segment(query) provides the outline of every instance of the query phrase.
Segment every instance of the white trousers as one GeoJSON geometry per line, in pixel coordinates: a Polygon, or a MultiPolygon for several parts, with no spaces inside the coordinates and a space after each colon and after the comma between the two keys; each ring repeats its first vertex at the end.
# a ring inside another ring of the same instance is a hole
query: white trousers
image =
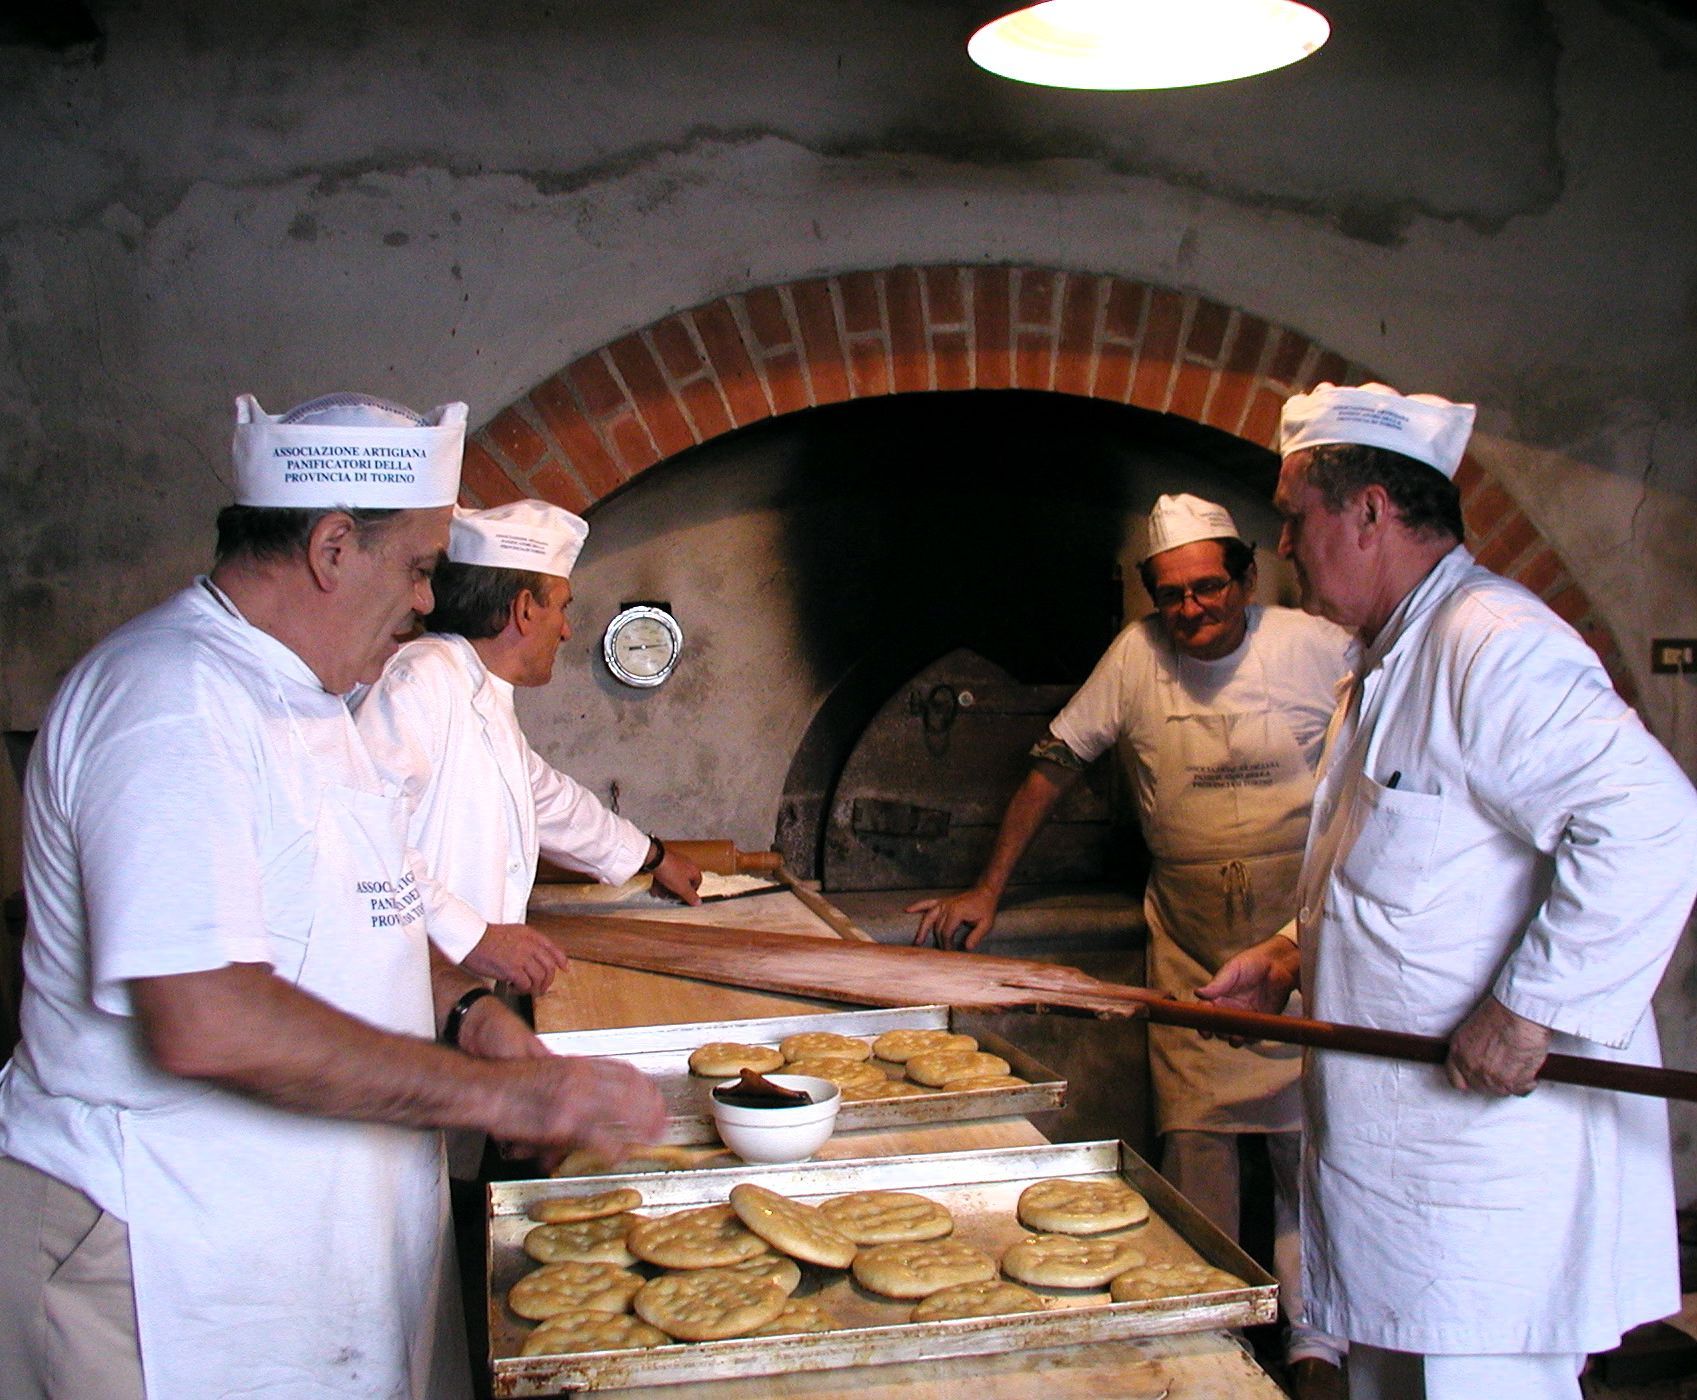
{"type": "Polygon", "coordinates": [[[1425,1355],[1385,1350],[1360,1343],[1350,1344],[1347,1369],[1350,1400],[1580,1400],[1579,1372],[1585,1360],[1584,1354],[1555,1353],[1514,1355],[1425,1355]]]}
{"type": "Polygon", "coordinates": [[[0,1155],[0,1383],[0,1395],[13,1400],[142,1400],[143,1392],[127,1225],[94,1205],[83,1193],[21,1162],[0,1155]]]}
{"type": "MultiPolygon", "coordinates": [[[[1288,1323],[1287,1358],[1291,1361],[1314,1357],[1338,1365],[1348,1345],[1343,1340],[1309,1327],[1303,1321],[1299,1201],[1301,1134],[1295,1131],[1265,1134],[1272,1169],[1274,1220],[1273,1272],[1279,1284],[1281,1305],[1288,1323]]],[[[1163,1135],[1162,1174],[1214,1224],[1236,1243],[1240,1237],[1240,1220],[1238,1134],[1182,1130],[1163,1135]]]]}

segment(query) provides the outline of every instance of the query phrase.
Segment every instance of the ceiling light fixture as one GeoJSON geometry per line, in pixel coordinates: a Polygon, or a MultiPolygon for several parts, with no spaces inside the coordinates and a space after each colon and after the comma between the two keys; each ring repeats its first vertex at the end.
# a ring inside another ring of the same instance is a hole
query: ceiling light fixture
{"type": "Polygon", "coordinates": [[[1326,42],[1331,26],[1321,14],[1296,0],[1045,0],[995,20],[978,30],[967,44],[970,57],[980,66],[1003,77],[1046,86],[1099,90],[1149,89],[1191,86],[1231,80],[1277,69],[1309,56],[1326,42]]]}

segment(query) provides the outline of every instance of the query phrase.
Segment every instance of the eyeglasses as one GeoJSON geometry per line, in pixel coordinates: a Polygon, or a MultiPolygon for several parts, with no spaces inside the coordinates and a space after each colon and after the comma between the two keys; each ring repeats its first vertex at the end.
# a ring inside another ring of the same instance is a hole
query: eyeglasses
{"type": "Polygon", "coordinates": [[[1171,586],[1158,587],[1153,592],[1153,600],[1158,608],[1165,611],[1180,608],[1188,598],[1194,598],[1199,605],[1208,605],[1219,599],[1235,580],[1225,577],[1213,577],[1200,580],[1187,587],[1171,586]]]}

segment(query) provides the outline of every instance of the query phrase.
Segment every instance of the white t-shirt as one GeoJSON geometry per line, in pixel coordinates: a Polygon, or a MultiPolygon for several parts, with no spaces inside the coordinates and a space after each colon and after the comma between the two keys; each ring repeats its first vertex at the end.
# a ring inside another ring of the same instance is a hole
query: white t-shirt
{"type": "MultiPolygon", "coordinates": [[[[113,633],[72,670],[55,697],[35,746],[25,786],[27,936],[21,1046],[0,1075],[0,1150],[79,1188],[124,1219],[118,1110],[156,1108],[207,1092],[205,1086],[157,1071],[141,1046],[126,984],[129,979],[213,970],[234,963],[264,963],[291,981],[299,971],[314,910],[314,842],[323,783],[384,792],[340,696],[327,693],[299,655],[231,612],[203,579],[113,633]]],[[[382,895],[391,918],[421,910],[428,892],[407,880],[382,895]]]]}

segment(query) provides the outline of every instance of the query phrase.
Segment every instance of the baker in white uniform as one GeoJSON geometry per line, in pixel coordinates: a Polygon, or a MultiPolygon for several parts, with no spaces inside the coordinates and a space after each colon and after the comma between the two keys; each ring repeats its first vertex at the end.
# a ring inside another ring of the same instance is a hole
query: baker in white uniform
{"type": "Polygon", "coordinates": [[[641,872],[692,905],[702,876],[696,864],[608,809],[583,787],[536,755],[521,730],[514,706],[514,688],[547,685],[568,628],[569,576],[590,528],[576,515],[538,500],[522,500],[486,510],[455,510],[446,559],[433,580],[436,607],[425,621],[431,634],[404,645],[357,707],[356,722],[379,770],[411,803],[410,837],[434,877],[474,913],[430,934],[441,952],[480,975],[504,978],[521,991],[541,993],[566,960],[555,944],[523,923],[539,854],[608,883],[620,883],[641,872]],[[486,919],[490,929],[473,943],[460,931],[486,919]]]}
{"type": "MultiPolygon", "coordinates": [[[[951,899],[919,901],[909,911],[922,913],[915,939],[976,946],[987,936],[1018,860],[1087,763],[1115,745],[1130,778],[1153,863],[1145,894],[1151,985],[1179,997],[1208,981],[1228,958],[1277,929],[1292,916],[1317,758],[1340,680],[1349,672],[1351,640],[1340,628],[1295,610],[1254,605],[1255,555],[1224,508],[1191,495],[1161,496],[1149,517],[1148,551],[1139,568],[1158,612],[1124,629],[1033,751],[1034,764],[1010,802],[987,864],[975,887],[951,899]]],[[[1164,1173],[1218,1226],[1236,1239],[1240,1222],[1238,1141],[1243,1133],[1266,1133],[1275,1177],[1275,1257],[1289,1317],[1301,1317],[1295,1189],[1299,1152],[1298,1051],[1269,1043],[1240,1048],[1178,1028],[1150,1027],[1150,1050],[1164,1173]]],[[[1292,1327],[1288,1354],[1302,1389],[1318,1395],[1339,1381],[1337,1343],[1299,1323],[1292,1327]]]]}
{"type": "Polygon", "coordinates": [[[0,1078],[0,1346],[7,1399],[262,1396],[291,1400],[449,1400],[468,1391],[438,1126],[469,1127],[552,1148],[643,1141],[660,1129],[659,1101],[639,1072],[607,1062],[555,1058],[475,979],[428,951],[423,918],[437,897],[405,840],[405,806],[373,769],[341,694],[375,678],[418,612],[426,612],[457,486],[466,408],[451,404],[426,418],[363,395],[331,395],[276,419],[243,397],[235,437],[237,504],[221,513],[214,571],[109,637],[72,670],[51,705],[33,752],[25,789],[27,929],[21,1043],[0,1078]]]}
{"type": "Polygon", "coordinates": [[[1584,1355],[1614,1346],[1626,1329],[1679,1307],[1674,1210],[1665,1106],[1660,1100],[1534,1081],[1546,1051],[1653,1064],[1660,1060],[1650,1000],[1697,892],[1697,793],[1616,692],[1586,643],[1527,590],[1478,566],[1465,548],[1454,475],[1472,426],[1474,407],[1382,387],[1323,385],[1285,405],[1277,505],[1286,519],[1280,550],[1295,561],[1306,607],[1357,631],[1365,652],[1332,726],[1318,781],[1295,926],[1233,960],[1199,996],[1273,1010],[1296,983],[1319,1018],[1452,1038],[1445,1069],[1319,1050],[1307,1059],[1304,1253],[1309,1319],[1350,1339],[1349,1377],[1354,1400],[1575,1398],[1584,1355]]]}

